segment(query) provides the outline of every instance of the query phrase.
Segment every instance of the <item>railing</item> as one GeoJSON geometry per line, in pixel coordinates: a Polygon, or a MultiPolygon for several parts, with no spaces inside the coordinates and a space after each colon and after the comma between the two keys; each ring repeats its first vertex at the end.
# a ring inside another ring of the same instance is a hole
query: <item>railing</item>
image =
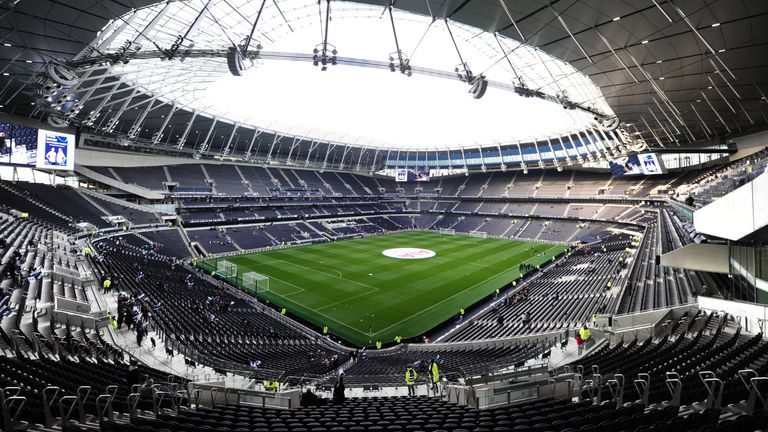
{"type": "Polygon", "coordinates": [[[263,391],[244,388],[225,387],[217,383],[191,383],[192,399],[196,408],[207,403],[212,407],[223,405],[225,406],[234,405],[247,405],[283,409],[291,409],[299,407],[300,390],[294,390],[280,393],[263,391]]]}

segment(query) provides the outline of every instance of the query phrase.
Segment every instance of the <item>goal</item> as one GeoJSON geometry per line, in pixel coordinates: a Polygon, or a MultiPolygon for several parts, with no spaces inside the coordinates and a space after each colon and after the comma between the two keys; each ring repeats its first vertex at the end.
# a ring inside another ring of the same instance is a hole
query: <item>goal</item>
{"type": "Polygon", "coordinates": [[[259,292],[269,291],[269,277],[255,272],[247,272],[242,274],[242,287],[248,292],[255,295],[259,292]]]}
{"type": "Polygon", "coordinates": [[[485,238],[489,237],[488,236],[487,232],[477,231],[471,231],[468,233],[470,237],[485,238]]]}
{"type": "Polygon", "coordinates": [[[229,261],[225,260],[218,260],[216,263],[216,272],[218,276],[229,279],[230,278],[237,278],[237,265],[229,261]]]}
{"type": "Polygon", "coordinates": [[[439,231],[440,234],[451,235],[455,235],[455,230],[453,229],[444,228],[440,228],[439,231]]]}

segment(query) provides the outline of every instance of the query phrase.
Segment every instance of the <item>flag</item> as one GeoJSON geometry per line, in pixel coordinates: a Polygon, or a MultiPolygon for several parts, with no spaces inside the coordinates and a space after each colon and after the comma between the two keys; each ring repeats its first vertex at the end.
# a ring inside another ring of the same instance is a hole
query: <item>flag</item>
{"type": "Polygon", "coordinates": [[[148,299],[148,295],[146,293],[142,293],[142,294],[138,296],[138,299],[142,301],[146,301],[148,299]]]}
{"type": "Polygon", "coordinates": [[[9,306],[8,305],[10,300],[10,296],[6,296],[1,300],[0,301],[0,316],[5,317],[9,316],[13,314],[13,312],[9,306]]]}
{"type": "Polygon", "coordinates": [[[209,318],[210,321],[213,322],[218,320],[218,319],[216,315],[212,313],[209,318]]]}
{"type": "Polygon", "coordinates": [[[260,367],[261,361],[259,360],[255,360],[250,362],[250,367],[253,369],[258,369],[259,365],[260,367]]]}
{"type": "Polygon", "coordinates": [[[43,271],[42,267],[41,267],[37,269],[32,273],[30,273],[27,279],[28,279],[30,283],[42,277],[43,271]]]}
{"type": "Polygon", "coordinates": [[[159,302],[153,306],[153,310],[158,310],[162,308],[163,307],[162,302],[159,302]]]}

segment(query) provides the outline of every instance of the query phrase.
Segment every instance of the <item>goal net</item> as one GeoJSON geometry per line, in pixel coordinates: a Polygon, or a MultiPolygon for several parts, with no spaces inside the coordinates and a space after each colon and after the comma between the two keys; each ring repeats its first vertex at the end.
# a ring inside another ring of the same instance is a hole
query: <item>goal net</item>
{"type": "Polygon", "coordinates": [[[440,234],[453,235],[455,235],[455,230],[453,229],[444,228],[440,228],[439,231],[440,234]]]}
{"type": "Polygon", "coordinates": [[[269,277],[255,272],[247,272],[242,274],[242,285],[245,290],[250,293],[255,295],[259,292],[269,291],[269,277]]]}
{"type": "Polygon", "coordinates": [[[230,278],[237,278],[237,265],[229,261],[225,260],[218,260],[216,264],[217,265],[216,270],[217,275],[221,277],[229,279],[230,278]]]}
{"type": "Polygon", "coordinates": [[[487,238],[488,236],[487,232],[477,231],[470,231],[469,234],[469,236],[473,237],[482,238],[487,238]]]}

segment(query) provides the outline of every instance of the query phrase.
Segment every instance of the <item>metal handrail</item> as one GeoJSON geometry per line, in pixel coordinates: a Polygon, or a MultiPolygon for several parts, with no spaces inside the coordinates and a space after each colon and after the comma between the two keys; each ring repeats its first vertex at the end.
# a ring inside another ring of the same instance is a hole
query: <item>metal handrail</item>
{"type": "Polygon", "coordinates": [[[13,423],[16,421],[26,403],[26,397],[16,396],[5,397],[3,394],[2,399],[2,409],[4,420],[4,428],[8,431],[12,430],[13,423]],[[13,414],[10,413],[13,407],[18,401],[18,406],[13,414]]]}
{"type": "Polygon", "coordinates": [[[640,401],[646,408],[648,405],[650,383],[650,375],[647,373],[639,373],[633,383],[637,391],[640,396],[640,401]]]}
{"type": "Polygon", "coordinates": [[[61,390],[59,387],[54,386],[50,386],[43,389],[42,393],[43,401],[43,407],[46,425],[46,427],[50,427],[54,424],[53,408],[56,398],[61,390]]]}
{"type": "Polygon", "coordinates": [[[60,416],[61,420],[61,426],[62,430],[66,430],[71,416],[74,410],[78,403],[78,396],[64,396],[59,399],[58,403],[60,416]],[[66,408],[66,403],[70,403],[68,408],[66,408]]]}
{"type": "Polygon", "coordinates": [[[129,415],[131,419],[137,417],[137,411],[138,403],[140,399],[140,394],[136,393],[130,393],[127,398],[127,402],[129,410],[129,415]]]}
{"type": "Polygon", "coordinates": [[[79,421],[83,424],[85,421],[85,410],[84,403],[87,399],[91,392],[91,386],[80,386],[77,390],[76,395],[79,414],[79,421]]]}
{"type": "Polygon", "coordinates": [[[172,395],[168,392],[158,391],[152,395],[153,411],[156,417],[157,417],[162,407],[162,403],[165,398],[173,399],[172,395]]]}

